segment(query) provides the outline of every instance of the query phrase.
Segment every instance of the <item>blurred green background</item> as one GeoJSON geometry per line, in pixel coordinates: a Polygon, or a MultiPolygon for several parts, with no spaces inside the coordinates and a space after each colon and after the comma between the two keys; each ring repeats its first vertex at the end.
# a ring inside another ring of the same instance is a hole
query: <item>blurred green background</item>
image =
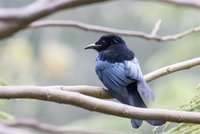
{"type": "MultiPolygon", "coordinates": [[[[83,31],[75,28],[47,27],[49,28],[31,29],[25,30],[11,37],[0,42],[0,79],[11,85],[83,85],[103,86],[96,76],[94,68],[95,66],[95,60],[97,53],[94,51],[84,50],[85,46],[98,40],[102,34],[83,31]]],[[[195,9],[153,2],[125,1],[117,1],[101,3],[72,9],[59,12],[45,19],[58,20],[56,19],[67,20],[76,20],[86,23],[122,29],[143,31],[149,34],[157,21],[161,18],[162,24],[158,34],[163,35],[174,34],[196,26],[200,26],[200,11],[195,9]]],[[[61,125],[81,127],[91,128],[91,129],[120,131],[124,132],[148,134],[152,133],[153,126],[151,126],[145,122],[140,129],[134,129],[131,127],[130,120],[89,111],[72,106],[33,100],[26,100],[5,100],[1,106],[1,110],[13,115],[17,118],[33,118],[50,123],[61,125]]],[[[131,37],[123,37],[126,41],[130,49],[133,50],[140,62],[144,74],[155,70],[161,67],[200,56],[200,33],[195,33],[176,41],[160,42],[131,37]]],[[[189,70],[179,72],[160,78],[149,83],[156,96],[155,102],[146,101],[150,107],[159,108],[174,109],[187,102],[198,93],[197,86],[200,81],[200,68],[196,67],[189,70]]],[[[29,4],[35,0],[0,0],[0,7],[20,7],[29,4]]],[[[153,133],[159,133],[159,129],[153,133]]]]}

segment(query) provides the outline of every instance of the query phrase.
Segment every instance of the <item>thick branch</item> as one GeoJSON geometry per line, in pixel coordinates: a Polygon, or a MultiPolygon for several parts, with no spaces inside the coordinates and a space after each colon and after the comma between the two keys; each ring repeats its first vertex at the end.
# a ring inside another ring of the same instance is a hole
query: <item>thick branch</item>
{"type": "Polygon", "coordinates": [[[53,88],[55,90],[61,90],[66,91],[77,92],[85,95],[94,97],[98,98],[107,99],[113,98],[109,92],[105,89],[101,87],[89,86],[85,85],[71,86],[65,86],[60,85],[56,86],[48,86],[45,88],[51,88],[51,89],[53,88]]]}
{"type": "MultiPolygon", "coordinates": [[[[50,27],[72,27],[81,29],[87,31],[102,33],[107,34],[114,34],[126,36],[137,37],[149,40],[164,41],[168,41],[181,39],[182,38],[193,33],[198,32],[200,31],[200,26],[192,28],[180,33],[176,34],[163,36],[150,33],[150,34],[139,31],[134,31],[117,29],[113,28],[100,26],[87,24],[81,22],[75,21],[71,21],[53,20],[44,20],[42,21],[37,21],[30,24],[29,27],[32,28],[50,27]]],[[[159,26],[158,27],[159,29],[159,26]]]]}
{"type": "Polygon", "coordinates": [[[61,0],[57,1],[53,0],[38,0],[33,3],[27,6],[19,8],[1,8],[0,11],[0,20],[13,21],[31,21],[36,20],[51,14],[56,12],[60,10],[73,8],[79,6],[87,5],[95,3],[107,1],[107,0],[69,0],[61,0]]]}
{"type": "Polygon", "coordinates": [[[75,92],[71,92],[59,90],[54,90],[54,88],[49,88],[33,86],[3,86],[5,87],[0,87],[0,98],[3,99],[9,99],[14,98],[27,99],[25,98],[34,99],[48,101],[60,103],[65,104],[69,104],[93,111],[95,111],[103,113],[122,117],[140,119],[146,120],[153,119],[165,120],[167,121],[176,122],[195,123],[200,124],[200,113],[196,112],[191,112],[177,111],[171,110],[155,109],[151,109],[139,108],[126,105],[115,102],[109,101],[104,100],[91,97],[75,92]]]}
{"type": "Polygon", "coordinates": [[[23,29],[29,24],[32,22],[47,16],[58,11],[63,9],[67,9],[83,5],[85,5],[99,2],[103,2],[107,0],[104,0],[60,0],[39,0],[25,7],[20,8],[16,8],[0,9],[0,39],[6,38],[7,37],[23,29]]]}

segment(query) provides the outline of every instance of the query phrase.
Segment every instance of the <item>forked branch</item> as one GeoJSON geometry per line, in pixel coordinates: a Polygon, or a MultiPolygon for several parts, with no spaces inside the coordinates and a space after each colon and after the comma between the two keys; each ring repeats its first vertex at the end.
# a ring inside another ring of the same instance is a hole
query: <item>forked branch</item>
{"type": "Polygon", "coordinates": [[[70,27],[77,28],[82,30],[94,32],[108,34],[115,34],[124,36],[137,37],[149,40],[164,41],[168,41],[177,40],[189,35],[193,33],[200,32],[200,26],[189,29],[177,34],[169,35],[163,35],[165,36],[158,35],[156,34],[160,27],[160,20],[158,24],[157,22],[157,24],[153,31],[152,32],[154,33],[146,33],[141,31],[137,31],[125,30],[118,29],[107,27],[100,26],[88,24],[76,21],[72,21],[54,20],[44,20],[42,21],[36,21],[30,24],[28,27],[33,28],[52,27],[70,27]]]}
{"type": "MultiPolygon", "coordinates": [[[[108,98],[110,97],[109,93],[102,89],[98,87],[84,86],[49,86],[45,87],[33,86],[5,86],[0,88],[0,98],[4,99],[17,98],[23,99],[27,98],[32,99],[42,100],[60,103],[69,104],[84,108],[90,110],[117,116],[129,118],[133,118],[146,120],[153,119],[157,119],[175,122],[195,123],[200,124],[200,113],[196,112],[186,112],[169,110],[159,109],[147,109],[134,107],[118,103],[90,97],[91,96],[103,98],[108,98]]],[[[181,70],[190,68],[196,66],[200,64],[200,58],[196,58],[191,60],[180,63],[175,64],[158,70],[151,73],[145,77],[147,81],[153,80],[170,73],[181,70]]]]}

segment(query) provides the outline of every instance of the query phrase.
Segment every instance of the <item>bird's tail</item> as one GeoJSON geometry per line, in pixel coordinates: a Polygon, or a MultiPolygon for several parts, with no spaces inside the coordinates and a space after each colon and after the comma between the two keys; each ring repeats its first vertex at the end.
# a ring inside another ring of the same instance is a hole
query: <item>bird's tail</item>
{"type": "MultiPolygon", "coordinates": [[[[129,85],[133,88],[128,87],[129,100],[130,104],[131,105],[136,107],[147,108],[147,107],[141,97],[138,91],[139,90],[135,90],[138,88],[134,88],[131,86],[137,86],[136,84],[132,85],[133,84],[129,85]]],[[[141,125],[143,121],[141,120],[135,119],[131,119],[131,121],[132,127],[137,128],[139,128],[141,125]]],[[[159,120],[147,120],[148,123],[155,126],[159,126],[165,123],[165,121],[159,120]]]]}

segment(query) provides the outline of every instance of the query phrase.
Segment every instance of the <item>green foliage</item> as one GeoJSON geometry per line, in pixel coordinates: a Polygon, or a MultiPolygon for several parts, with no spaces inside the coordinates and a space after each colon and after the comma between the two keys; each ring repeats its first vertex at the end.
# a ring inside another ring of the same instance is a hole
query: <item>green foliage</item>
{"type": "Polygon", "coordinates": [[[9,84],[7,82],[1,79],[0,80],[0,86],[7,86],[9,84]]]}
{"type": "MultiPolygon", "coordinates": [[[[15,117],[5,112],[1,111],[0,112],[0,120],[8,119],[12,119],[15,117]]],[[[0,86],[7,86],[8,85],[7,82],[4,81],[0,79],[0,86]]],[[[0,100],[0,105],[1,107],[4,103],[3,100],[0,100]]]]}
{"type": "MultiPolygon", "coordinates": [[[[0,111],[0,120],[9,120],[14,119],[14,116],[2,111],[0,111]]],[[[0,79],[0,86],[7,86],[8,85],[6,81],[5,83],[5,81],[0,79]]],[[[3,106],[4,102],[3,100],[0,100],[0,106],[3,106]]]]}
{"type": "MultiPolygon", "coordinates": [[[[167,124],[166,125],[166,126],[164,130],[164,133],[177,134],[196,134],[200,133],[200,126],[199,124],[183,123],[178,124],[176,127],[174,127],[167,131],[165,131],[168,126],[169,128],[170,123],[169,123],[167,124]]],[[[200,93],[199,91],[198,95],[197,95],[194,97],[187,103],[181,106],[180,106],[179,110],[186,111],[200,111],[200,93]]]]}
{"type": "Polygon", "coordinates": [[[6,81],[5,83],[5,81],[0,79],[0,86],[7,86],[8,85],[6,81]]]}
{"type": "Polygon", "coordinates": [[[200,90],[200,84],[198,84],[197,89],[200,90]]]}

